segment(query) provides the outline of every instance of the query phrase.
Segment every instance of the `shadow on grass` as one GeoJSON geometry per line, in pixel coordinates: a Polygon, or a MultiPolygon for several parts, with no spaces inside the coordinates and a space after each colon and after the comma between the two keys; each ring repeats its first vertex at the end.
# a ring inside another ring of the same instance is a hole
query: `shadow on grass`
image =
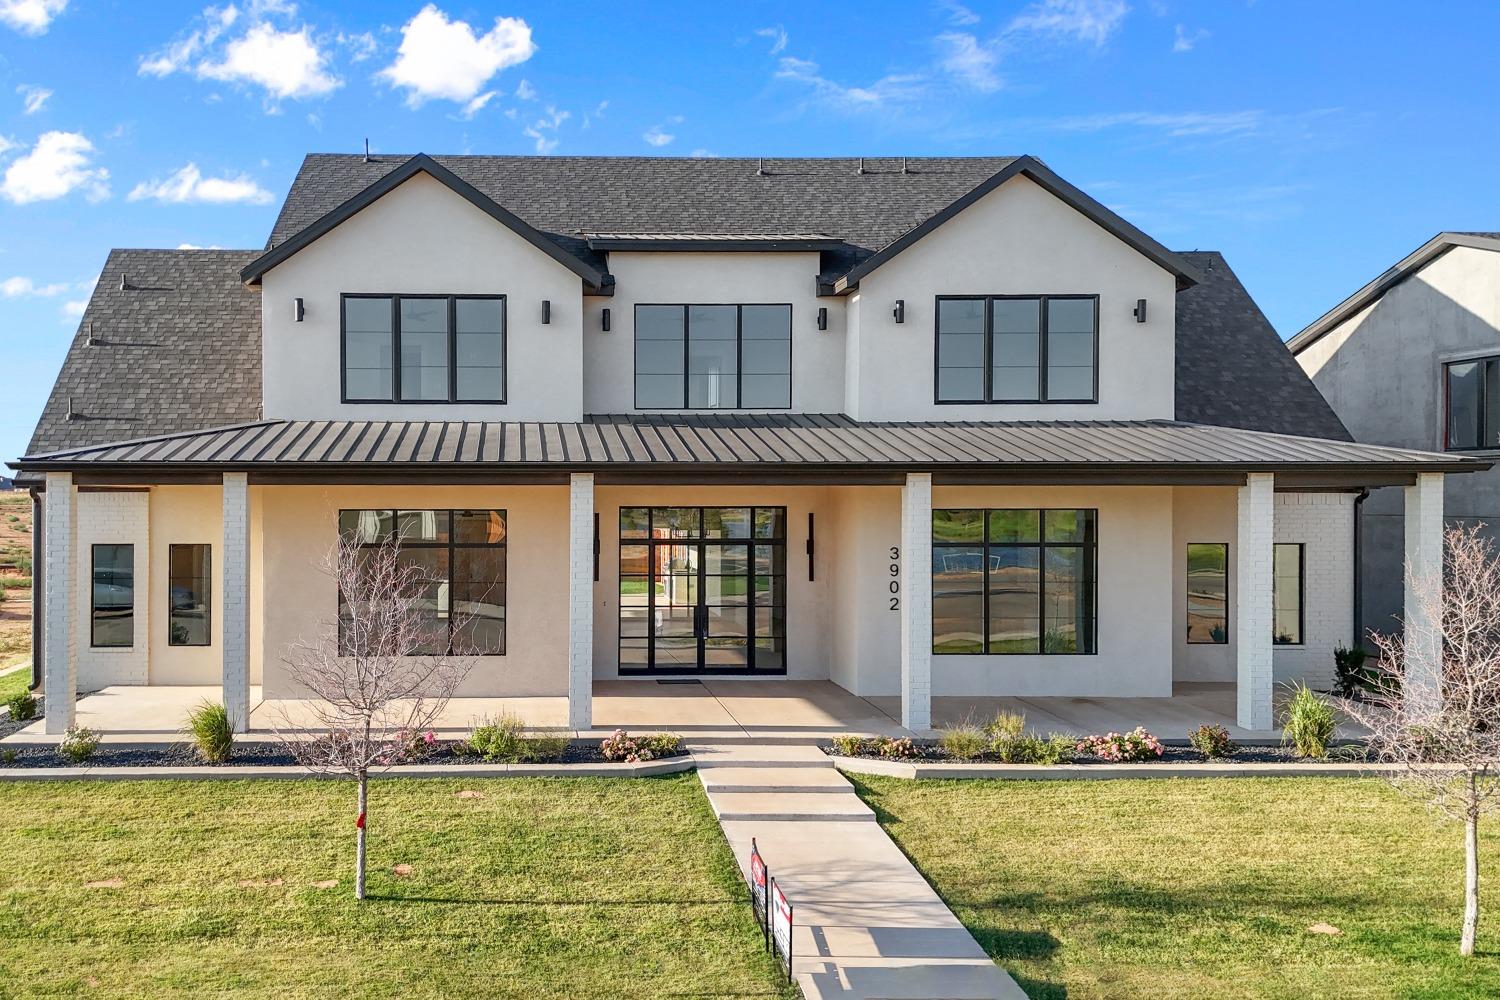
{"type": "Polygon", "coordinates": [[[742,908],[746,905],[740,901],[721,899],[674,899],[670,898],[615,900],[553,900],[534,898],[485,898],[424,896],[369,892],[366,897],[367,901],[483,906],[515,906],[533,908],[572,908],[665,906],[742,908]]]}

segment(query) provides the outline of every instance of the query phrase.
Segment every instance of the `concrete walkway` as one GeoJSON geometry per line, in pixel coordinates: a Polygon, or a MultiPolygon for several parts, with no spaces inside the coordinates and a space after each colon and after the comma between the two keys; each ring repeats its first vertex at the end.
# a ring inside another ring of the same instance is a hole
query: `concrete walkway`
{"type": "Polygon", "coordinates": [[[794,907],[793,970],[806,999],[861,998],[888,1000],[1023,1000],[1024,992],[984,951],[876,822],[875,815],[817,746],[811,744],[697,741],[690,743],[704,788],[744,874],[754,837],[768,868],[794,907]]]}

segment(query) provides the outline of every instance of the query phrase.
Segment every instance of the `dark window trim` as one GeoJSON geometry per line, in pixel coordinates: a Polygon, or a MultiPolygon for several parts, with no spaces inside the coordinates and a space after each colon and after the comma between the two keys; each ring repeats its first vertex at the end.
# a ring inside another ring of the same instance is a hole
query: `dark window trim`
{"type": "Polygon", "coordinates": [[[1225,638],[1221,643],[1210,639],[1193,639],[1189,636],[1184,637],[1187,645],[1229,646],[1232,633],[1231,615],[1232,607],[1230,596],[1229,542],[1187,542],[1184,549],[1185,563],[1183,568],[1185,584],[1185,600],[1184,607],[1185,615],[1191,612],[1191,593],[1187,586],[1191,582],[1188,573],[1190,566],[1189,552],[1192,547],[1215,546],[1224,550],[1225,602],[1224,624],[1225,638]]]}
{"type": "Polygon", "coordinates": [[[1273,580],[1273,610],[1272,635],[1273,647],[1302,647],[1306,645],[1306,544],[1298,542],[1273,542],[1272,576],[1273,580]],[[1298,551],[1297,642],[1283,643],[1276,641],[1274,620],[1275,614],[1274,589],[1275,575],[1275,549],[1286,546],[1295,547],[1298,551]]]}
{"type": "MultiPolygon", "coordinates": [[[[446,513],[449,517],[449,536],[446,542],[431,542],[402,539],[399,546],[404,549],[445,550],[448,554],[447,584],[449,588],[448,644],[445,652],[413,654],[420,656],[456,655],[453,648],[453,629],[455,618],[452,610],[455,599],[453,594],[455,551],[462,549],[500,550],[505,571],[504,598],[501,604],[506,614],[499,652],[482,652],[475,655],[489,657],[506,655],[510,638],[509,598],[510,590],[508,548],[510,533],[510,521],[507,508],[468,507],[464,508],[396,507],[339,508],[336,525],[341,522],[345,513],[371,511],[391,513],[392,532],[379,540],[359,543],[361,548],[378,548],[393,538],[399,530],[396,514],[400,511],[420,511],[429,510],[446,513]],[[500,515],[506,527],[505,539],[498,543],[456,541],[451,517],[456,513],[493,512],[500,515]]],[[[343,595],[341,590],[338,595],[339,649],[341,655],[344,648],[342,607],[343,595]]]]}
{"type": "Polygon", "coordinates": [[[690,410],[694,412],[718,412],[730,410],[749,410],[754,412],[792,410],[794,399],[795,346],[795,306],[790,302],[636,302],[632,314],[632,408],[638,411],[669,411],[690,410]],[[689,407],[688,402],[688,388],[690,376],[690,334],[688,310],[693,307],[733,307],[736,311],[736,405],[731,407],[689,407]],[[788,402],[785,406],[769,407],[746,407],[741,405],[743,398],[743,309],[748,306],[785,307],[788,311],[788,402]],[[681,406],[643,406],[639,404],[637,382],[638,364],[636,331],[638,311],[641,307],[662,308],[680,308],[683,312],[683,372],[681,406]]]}
{"type": "Polygon", "coordinates": [[[340,385],[341,403],[350,404],[385,403],[404,405],[441,405],[464,404],[505,405],[508,398],[508,380],[510,368],[508,361],[510,330],[508,316],[508,298],[507,294],[453,293],[366,293],[342,293],[340,297],[340,385]],[[400,304],[403,299],[446,299],[448,303],[448,398],[437,400],[407,400],[401,398],[401,357],[400,304]],[[347,337],[346,304],[349,299],[391,299],[392,373],[392,390],[389,398],[350,398],[347,387],[347,337]],[[461,300],[499,301],[501,305],[501,395],[497,398],[459,398],[457,392],[457,356],[456,303],[461,300]]]}
{"type": "Polygon", "coordinates": [[[1069,294],[936,295],[934,299],[933,368],[934,404],[939,405],[1097,404],[1099,392],[1100,295],[1096,294],[1069,294]],[[993,398],[993,311],[991,303],[1006,300],[1036,300],[1039,304],[1038,398],[993,398]],[[1055,300],[1092,300],[1094,307],[1092,378],[1092,392],[1090,398],[1049,398],[1047,390],[1048,301],[1055,300]],[[983,345],[984,399],[940,399],[939,379],[940,371],[940,304],[944,301],[984,301],[983,320],[983,345]]]}
{"type": "MultiPolygon", "coordinates": [[[[1487,431],[1492,429],[1484,427],[1484,418],[1487,409],[1485,395],[1486,380],[1482,368],[1479,382],[1480,392],[1478,411],[1480,421],[1479,436],[1480,444],[1473,447],[1457,447],[1452,444],[1451,389],[1450,368],[1457,365],[1492,362],[1500,366],[1500,355],[1488,354],[1471,357],[1455,358],[1443,362],[1441,366],[1442,390],[1442,434],[1443,450],[1447,452],[1464,453],[1496,452],[1500,447],[1481,443],[1488,437],[1487,431]]],[[[1500,428],[1494,428],[1498,433],[1500,428]]]]}
{"type": "Polygon", "coordinates": [[[134,543],[93,543],[90,547],[90,648],[101,649],[125,649],[134,647],[135,590],[134,575],[134,543]],[[130,641],[121,643],[100,643],[97,637],[98,612],[97,599],[97,565],[98,551],[101,547],[116,548],[125,548],[130,550],[132,576],[130,609],[132,626],[130,641]]]}
{"type": "MultiPolygon", "coordinates": [[[[983,540],[978,544],[982,551],[981,595],[981,623],[983,652],[974,653],[932,650],[932,656],[1099,656],[1098,613],[1098,553],[1099,517],[1097,508],[1051,508],[1047,507],[989,508],[955,507],[933,509],[978,510],[983,512],[983,540]],[[990,652],[990,582],[989,561],[991,548],[1030,548],[1039,550],[1038,606],[1038,652],[990,652]],[[1088,599],[1093,642],[1091,651],[1049,651],[1045,649],[1046,565],[1046,550],[1050,548],[1083,548],[1092,587],[1088,599]],[[1036,542],[990,542],[990,512],[996,510],[1034,510],[1038,512],[1039,536],[1036,542]],[[1046,513],[1053,510],[1070,511],[1091,511],[1094,536],[1082,542],[1045,542],[1046,513]]],[[[974,548],[975,542],[940,542],[934,539],[930,548],[974,548]]],[[[935,647],[936,629],[936,604],[933,600],[930,626],[935,647]]],[[[932,571],[930,564],[927,570],[930,579],[932,571]]]]}
{"type": "Polygon", "coordinates": [[[167,618],[168,645],[178,647],[206,648],[212,646],[213,631],[212,626],[213,584],[212,545],[208,543],[171,543],[169,547],[167,574],[168,591],[166,608],[167,618]],[[201,548],[205,550],[204,569],[204,628],[205,642],[178,642],[174,640],[171,627],[173,611],[172,596],[172,568],[174,551],[180,548],[201,548]]]}

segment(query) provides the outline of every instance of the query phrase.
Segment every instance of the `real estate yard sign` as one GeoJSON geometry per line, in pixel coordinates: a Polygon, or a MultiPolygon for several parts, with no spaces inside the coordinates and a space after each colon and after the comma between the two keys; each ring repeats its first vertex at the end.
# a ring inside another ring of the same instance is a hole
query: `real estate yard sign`
{"type": "Polygon", "coordinates": [[[754,837],[752,839],[752,847],[749,863],[749,887],[753,911],[757,921],[763,932],[764,943],[769,947],[768,894],[768,874],[754,837]]]}
{"type": "Polygon", "coordinates": [[[792,956],[793,908],[773,878],[770,882],[770,934],[773,950],[781,961],[788,978],[792,978],[792,956]]]}

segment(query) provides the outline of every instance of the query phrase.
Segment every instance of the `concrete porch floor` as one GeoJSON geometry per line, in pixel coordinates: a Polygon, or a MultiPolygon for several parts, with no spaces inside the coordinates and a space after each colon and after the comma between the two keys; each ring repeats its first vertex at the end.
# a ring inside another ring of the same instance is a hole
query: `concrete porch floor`
{"type": "MultiPolygon", "coordinates": [[[[911,736],[899,723],[900,705],[898,697],[859,697],[828,681],[737,680],[708,678],[696,683],[659,683],[654,680],[604,680],[594,682],[594,728],[576,733],[581,738],[599,738],[618,728],[636,732],[667,731],[697,740],[813,742],[844,734],[911,736]]],[[[939,697],[933,699],[933,724],[942,727],[969,719],[983,723],[1001,711],[1023,713],[1031,730],[1079,735],[1144,726],[1161,739],[1181,740],[1200,723],[1224,725],[1235,740],[1279,740],[1279,731],[1248,731],[1235,725],[1235,689],[1233,684],[1180,684],[1171,698],[939,697]]],[[[188,712],[203,701],[220,701],[222,692],[215,686],[114,686],[80,697],[76,711],[78,724],[99,730],[107,742],[168,743],[180,738],[188,712]]],[[[452,699],[436,727],[443,738],[459,738],[481,721],[509,713],[519,716],[534,729],[566,729],[567,698],[545,697],[452,699]]],[[[305,703],[294,700],[263,700],[261,687],[251,688],[251,738],[271,738],[276,730],[308,725],[312,719],[305,703]]],[[[7,743],[56,743],[61,737],[45,735],[40,719],[3,740],[7,743]]],[[[1350,738],[1364,734],[1355,726],[1344,724],[1339,735],[1350,738]]]]}

